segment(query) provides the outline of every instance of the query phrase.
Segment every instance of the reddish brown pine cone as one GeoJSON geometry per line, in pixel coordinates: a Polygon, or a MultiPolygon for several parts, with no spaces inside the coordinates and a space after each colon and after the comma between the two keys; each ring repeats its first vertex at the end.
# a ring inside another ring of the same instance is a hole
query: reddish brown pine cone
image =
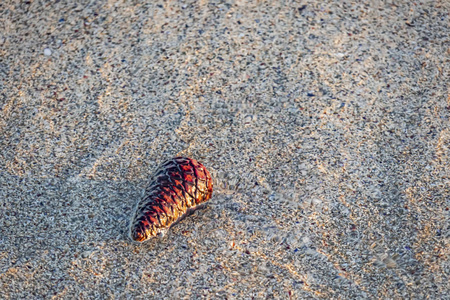
{"type": "Polygon", "coordinates": [[[142,242],[153,237],[166,234],[169,228],[200,207],[211,198],[213,189],[213,183],[209,172],[202,164],[193,159],[182,157],[176,157],[166,162],[156,171],[150,184],[146,191],[145,195],[137,204],[130,225],[130,238],[135,241],[142,242]]]}

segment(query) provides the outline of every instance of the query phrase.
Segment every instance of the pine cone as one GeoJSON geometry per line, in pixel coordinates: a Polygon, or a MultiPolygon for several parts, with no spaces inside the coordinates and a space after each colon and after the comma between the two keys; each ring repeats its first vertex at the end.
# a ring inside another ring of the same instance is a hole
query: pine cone
{"type": "Polygon", "coordinates": [[[205,202],[211,198],[213,189],[213,183],[209,172],[202,164],[193,159],[181,157],[176,157],[166,162],[156,171],[150,184],[146,191],[145,195],[137,204],[130,225],[130,238],[135,241],[142,242],[153,237],[165,234],[171,226],[177,223],[197,209],[205,202]]]}

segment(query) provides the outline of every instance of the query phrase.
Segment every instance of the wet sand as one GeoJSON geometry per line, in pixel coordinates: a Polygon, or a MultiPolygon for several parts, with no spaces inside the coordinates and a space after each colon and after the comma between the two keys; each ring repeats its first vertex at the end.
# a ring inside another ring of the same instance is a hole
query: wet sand
{"type": "Polygon", "coordinates": [[[449,3],[445,1],[368,1],[364,4],[323,1],[184,1],[153,2],[148,4],[96,1],[51,3],[8,1],[0,5],[0,138],[0,299],[349,299],[449,299],[449,202],[450,196],[449,3]],[[214,193],[207,209],[195,213],[170,230],[169,236],[136,246],[126,237],[132,210],[157,165],[165,159],[180,155],[196,158],[209,169],[215,181],[214,193]]]}

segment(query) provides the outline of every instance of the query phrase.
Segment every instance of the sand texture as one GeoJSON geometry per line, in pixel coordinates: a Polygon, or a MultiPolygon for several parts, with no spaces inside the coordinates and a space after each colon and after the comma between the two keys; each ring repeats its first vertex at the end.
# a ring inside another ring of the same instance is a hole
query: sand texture
{"type": "Polygon", "coordinates": [[[0,2],[0,299],[450,299],[449,226],[450,186],[450,56],[449,1],[204,1],[18,1],[8,0],[0,2]],[[133,210],[156,167],[168,158],[180,155],[195,158],[208,167],[214,180],[214,193],[208,207],[181,221],[166,237],[136,246],[127,239],[128,225],[133,210]]]}

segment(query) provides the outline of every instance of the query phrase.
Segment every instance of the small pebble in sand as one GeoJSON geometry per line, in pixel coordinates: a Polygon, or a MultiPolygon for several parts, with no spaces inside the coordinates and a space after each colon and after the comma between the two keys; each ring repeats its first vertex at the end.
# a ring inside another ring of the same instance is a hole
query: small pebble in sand
{"type": "Polygon", "coordinates": [[[51,49],[47,48],[45,48],[44,51],[44,55],[46,56],[50,56],[52,53],[51,49]]]}

